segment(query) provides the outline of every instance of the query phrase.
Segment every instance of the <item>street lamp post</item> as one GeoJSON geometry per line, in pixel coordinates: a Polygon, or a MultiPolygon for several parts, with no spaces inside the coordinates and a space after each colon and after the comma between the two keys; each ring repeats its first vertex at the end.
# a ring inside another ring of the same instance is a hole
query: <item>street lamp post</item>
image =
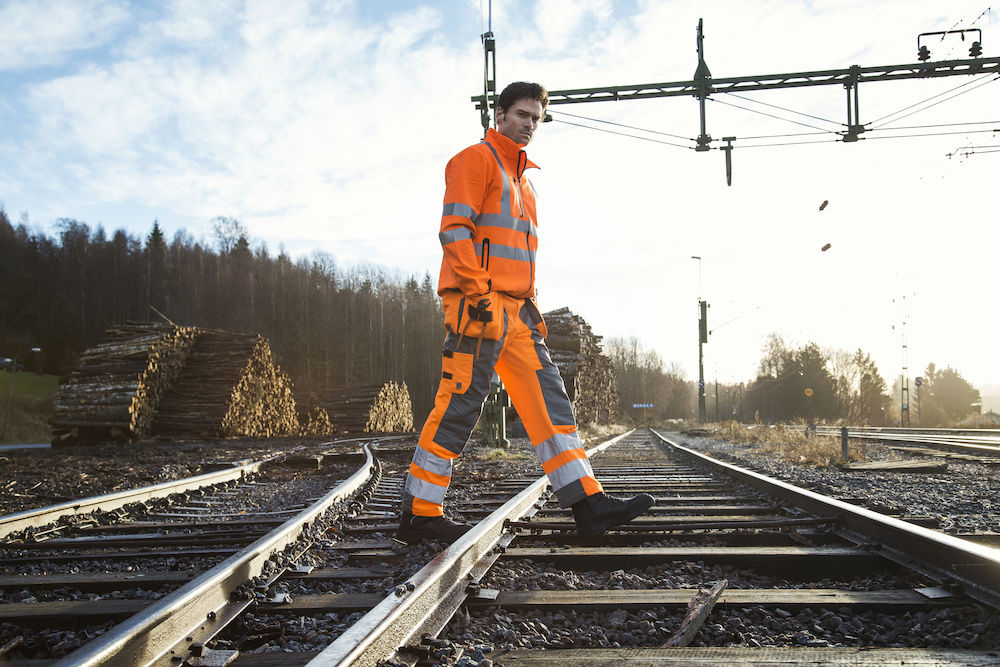
{"type": "Polygon", "coordinates": [[[35,353],[40,352],[40,347],[34,347],[17,353],[12,358],[8,396],[4,417],[2,431],[0,431],[0,441],[5,440],[10,414],[15,375],[17,370],[17,357],[22,354],[29,353],[35,353]]]}

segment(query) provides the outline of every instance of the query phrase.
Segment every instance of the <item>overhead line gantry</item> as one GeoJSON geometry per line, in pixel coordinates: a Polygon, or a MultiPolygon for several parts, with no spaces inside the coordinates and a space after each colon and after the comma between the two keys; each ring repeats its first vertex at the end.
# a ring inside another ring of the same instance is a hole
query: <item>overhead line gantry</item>
{"type": "MultiPolygon", "coordinates": [[[[1000,57],[985,58],[978,56],[982,53],[981,38],[973,42],[970,51],[974,58],[931,62],[929,49],[919,41],[923,36],[961,34],[963,39],[966,32],[980,33],[978,29],[955,30],[924,33],[918,36],[918,58],[923,59],[918,63],[867,67],[855,65],[846,68],[759,75],[713,78],[705,60],[703,22],[700,18],[697,29],[697,45],[698,61],[694,78],[686,81],[596,87],[549,91],[549,104],[554,105],[676,97],[696,97],[699,102],[700,130],[693,149],[698,152],[711,151],[713,139],[707,132],[705,104],[712,94],[717,94],[830,85],[840,85],[845,88],[847,97],[847,121],[843,132],[838,132],[843,142],[856,142],[867,127],[860,121],[859,86],[863,82],[934,78],[961,75],[1000,74],[1000,57]]],[[[495,108],[496,98],[495,55],[495,38],[491,31],[483,35],[485,59],[483,94],[471,98],[480,112],[485,132],[489,127],[489,108],[495,108]]],[[[726,144],[717,148],[726,152],[727,180],[731,185],[731,159],[732,143],[737,137],[725,137],[726,144]]]]}

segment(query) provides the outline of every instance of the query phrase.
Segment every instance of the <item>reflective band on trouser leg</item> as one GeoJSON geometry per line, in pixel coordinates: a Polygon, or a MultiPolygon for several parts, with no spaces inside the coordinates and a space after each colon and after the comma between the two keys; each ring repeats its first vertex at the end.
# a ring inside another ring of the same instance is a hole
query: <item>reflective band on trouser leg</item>
{"type": "MultiPolygon", "coordinates": [[[[462,451],[481,413],[483,401],[488,393],[494,364],[501,342],[483,339],[478,358],[473,357],[471,382],[465,393],[452,393],[449,386],[455,386],[452,380],[443,378],[435,398],[435,404],[423,427],[404,486],[402,508],[418,516],[439,516],[443,514],[443,501],[450,481],[452,462],[462,451]]],[[[457,346],[460,336],[449,333],[445,341],[445,350],[451,353],[474,353],[477,339],[464,337],[460,350],[457,346]]]]}
{"type": "Polygon", "coordinates": [[[537,328],[525,307],[521,307],[517,316],[508,318],[510,323],[506,342],[500,355],[496,368],[533,444],[536,453],[561,505],[567,507],[590,495],[601,491],[602,487],[595,477],[577,432],[571,406],[562,381],[537,328]]]}

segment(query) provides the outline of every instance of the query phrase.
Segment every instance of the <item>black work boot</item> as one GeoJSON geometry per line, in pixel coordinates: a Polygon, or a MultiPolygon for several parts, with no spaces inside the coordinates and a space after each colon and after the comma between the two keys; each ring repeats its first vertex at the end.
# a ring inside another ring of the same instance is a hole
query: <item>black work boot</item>
{"type": "Polygon", "coordinates": [[[471,529],[471,525],[458,523],[441,516],[426,517],[422,516],[416,516],[404,510],[400,515],[399,528],[396,535],[396,539],[410,544],[414,544],[425,539],[439,539],[448,543],[452,543],[471,529]]]}
{"type": "Polygon", "coordinates": [[[629,522],[647,510],[654,504],[654,500],[649,494],[641,493],[627,500],[614,497],[602,492],[589,496],[571,506],[577,526],[578,533],[582,538],[593,539],[600,537],[611,527],[629,522]]]}

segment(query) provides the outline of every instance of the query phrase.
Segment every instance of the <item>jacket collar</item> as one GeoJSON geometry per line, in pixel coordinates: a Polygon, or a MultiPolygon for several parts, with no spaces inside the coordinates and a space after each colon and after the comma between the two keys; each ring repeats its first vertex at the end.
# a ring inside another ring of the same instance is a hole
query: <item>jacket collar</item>
{"type": "Polygon", "coordinates": [[[491,144],[500,154],[507,158],[512,162],[520,166],[521,160],[525,161],[521,170],[529,168],[538,168],[538,166],[528,159],[521,146],[512,140],[496,131],[493,127],[488,129],[485,140],[491,144]],[[523,158],[519,157],[524,154],[523,158]]]}

